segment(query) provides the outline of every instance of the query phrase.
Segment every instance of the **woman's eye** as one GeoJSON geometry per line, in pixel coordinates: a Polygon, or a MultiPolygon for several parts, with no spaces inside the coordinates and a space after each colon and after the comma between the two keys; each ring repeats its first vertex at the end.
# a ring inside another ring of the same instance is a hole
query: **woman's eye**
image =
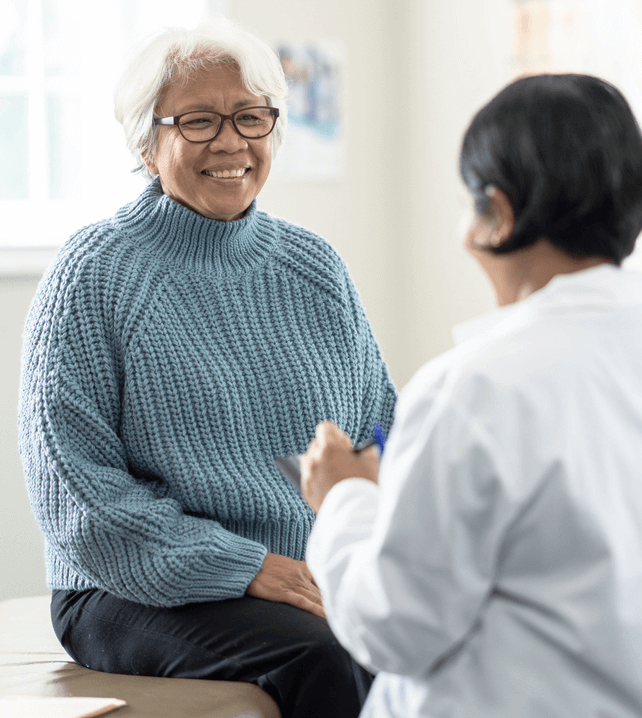
{"type": "Polygon", "coordinates": [[[256,124],[262,121],[262,119],[252,114],[244,114],[236,116],[236,121],[241,123],[245,125],[252,124],[256,124]]]}
{"type": "Polygon", "coordinates": [[[201,127],[208,127],[212,125],[212,120],[207,118],[196,118],[198,119],[193,119],[183,123],[185,126],[194,127],[192,128],[201,127]]]}

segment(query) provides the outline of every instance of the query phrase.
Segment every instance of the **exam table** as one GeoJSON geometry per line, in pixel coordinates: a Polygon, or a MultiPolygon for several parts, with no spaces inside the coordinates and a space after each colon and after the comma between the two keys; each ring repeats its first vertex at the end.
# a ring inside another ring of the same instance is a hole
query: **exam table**
{"type": "Polygon", "coordinates": [[[49,607],[50,596],[11,599],[0,602],[0,697],[15,696],[75,696],[120,698],[128,704],[109,714],[117,718],[281,718],[276,703],[259,687],[248,683],[106,674],[90,670],[73,662],[60,645],[51,626],[49,607]]]}

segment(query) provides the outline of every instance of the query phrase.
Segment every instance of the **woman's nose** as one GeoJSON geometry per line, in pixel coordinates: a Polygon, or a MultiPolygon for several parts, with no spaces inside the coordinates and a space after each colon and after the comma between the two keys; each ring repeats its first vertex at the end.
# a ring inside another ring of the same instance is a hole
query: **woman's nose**
{"type": "Polygon", "coordinates": [[[230,118],[226,118],[223,122],[218,134],[209,144],[209,148],[214,152],[219,151],[233,152],[247,147],[247,142],[236,130],[230,118]]]}

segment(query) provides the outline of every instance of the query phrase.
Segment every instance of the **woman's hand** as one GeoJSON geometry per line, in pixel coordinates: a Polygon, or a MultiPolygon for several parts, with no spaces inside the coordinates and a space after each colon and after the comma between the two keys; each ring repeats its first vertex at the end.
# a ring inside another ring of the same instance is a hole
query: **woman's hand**
{"type": "Polygon", "coordinates": [[[251,596],[273,601],[286,603],[307,611],[325,620],[326,616],[323,606],[320,592],[305,562],[292,559],[278,554],[268,553],[260,570],[248,587],[247,594],[251,596]]]}
{"type": "Polygon", "coordinates": [[[342,480],[348,478],[365,478],[378,484],[379,458],[374,446],[362,451],[355,453],[349,436],[333,423],[323,422],[317,425],[315,437],[309,445],[306,453],[300,460],[302,494],[314,511],[318,512],[324,499],[331,488],[342,480]]]}

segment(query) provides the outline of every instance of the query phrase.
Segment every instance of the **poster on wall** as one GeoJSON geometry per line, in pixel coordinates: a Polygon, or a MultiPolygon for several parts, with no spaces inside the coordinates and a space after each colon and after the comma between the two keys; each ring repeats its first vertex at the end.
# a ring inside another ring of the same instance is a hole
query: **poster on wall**
{"type": "Polygon", "coordinates": [[[288,127],[284,144],[275,162],[274,173],[280,177],[316,180],[338,180],[343,171],[343,148],[344,129],[341,110],[340,89],[341,71],[340,54],[336,46],[330,43],[301,43],[282,43],[277,50],[288,84],[288,127]]]}

